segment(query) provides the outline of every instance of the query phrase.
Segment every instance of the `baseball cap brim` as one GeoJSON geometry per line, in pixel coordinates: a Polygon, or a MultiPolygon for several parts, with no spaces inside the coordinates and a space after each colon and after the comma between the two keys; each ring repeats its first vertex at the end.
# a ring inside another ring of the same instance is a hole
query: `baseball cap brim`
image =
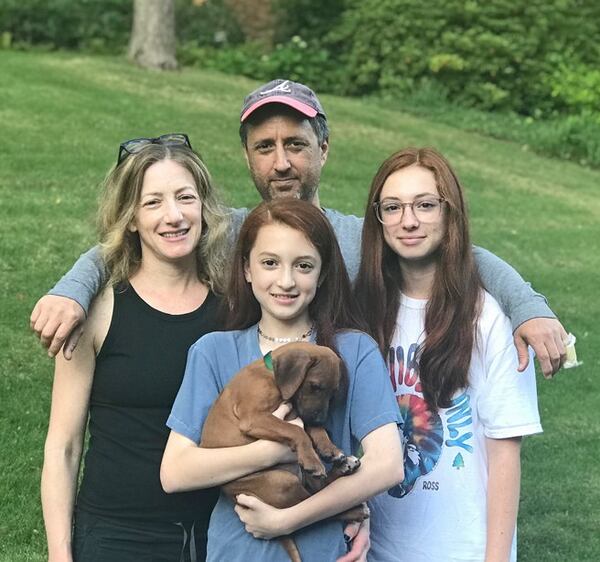
{"type": "Polygon", "coordinates": [[[250,106],[242,115],[240,121],[243,122],[257,109],[262,106],[271,103],[280,103],[291,107],[310,118],[315,117],[318,113],[316,109],[306,104],[286,96],[271,96],[258,101],[250,106]]]}

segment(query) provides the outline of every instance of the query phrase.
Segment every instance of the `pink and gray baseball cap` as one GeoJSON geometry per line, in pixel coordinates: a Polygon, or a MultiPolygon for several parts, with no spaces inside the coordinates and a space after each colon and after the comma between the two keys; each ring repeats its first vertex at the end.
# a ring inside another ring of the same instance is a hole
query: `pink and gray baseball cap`
{"type": "Polygon", "coordinates": [[[242,107],[240,121],[243,122],[257,109],[267,104],[274,103],[280,103],[291,107],[306,116],[310,118],[314,117],[319,114],[326,118],[325,113],[316,95],[313,90],[302,84],[288,80],[276,79],[260,87],[246,96],[242,107]]]}

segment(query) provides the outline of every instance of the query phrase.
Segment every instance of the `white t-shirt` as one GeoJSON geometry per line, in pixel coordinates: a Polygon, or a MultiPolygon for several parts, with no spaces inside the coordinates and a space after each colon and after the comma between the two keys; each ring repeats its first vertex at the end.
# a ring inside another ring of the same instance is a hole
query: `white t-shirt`
{"type": "MultiPolygon", "coordinates": [[[[406,561],[411,562],[482,561],[485,555],[486,523],[487,460],[485,438],[508,438],[542,432],[539,418],[533,360],[525,372],[517,372],[518,358],[513,342],[510,322],[491,295],[485,293],[483,308],[478,324],[478,337],[472,356],[469,374],[469,387],[454,394],[452,408],[430,411],[420,391],[419,370],[415,358],[416,347],[424,340],[424,320],[426,300],[418,300],[402,296],[396,329],[387,358],[391,379],[404,422],[402,429],[403,434],[405,479],[401,484],[371,500],[371,548],[368,559],[374,562],[406,561]]],[[[516,560],[516,535],[513,540],[511,561],[516,560]]]]}

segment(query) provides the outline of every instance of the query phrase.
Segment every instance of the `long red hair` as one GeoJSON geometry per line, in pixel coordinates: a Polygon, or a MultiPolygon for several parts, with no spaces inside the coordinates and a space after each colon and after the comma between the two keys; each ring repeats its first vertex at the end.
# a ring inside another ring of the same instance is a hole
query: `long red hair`
{"type": "Polygon", "coordinates": [[[443,213],[446,231],[437,255],[438,261],[431,294],[427,304],[425,318],[425,340],[419,348],[420,379],[425,399],[432,408],[448,407],[455,392],[468,385],[468,374],[472,350],[476,342],[476,323],[479,315],[482,287],[474,262],[469,232],[468,216],[462,187],[446,159],[433,148],[408,148],[393,154],[382,163],[372,182],[368,198],[362,235],[361,262],[354,293],[370,333],[378,343],[382,352],[386,357],[395,330],[403,282],[399,258],[385,242],[382,227],[376,216],[373,204],[379,200],[384,183],[391,174],[406,167],[417,165],[429,170],[434,174],[440,197],[445,199],[443,213]]]}

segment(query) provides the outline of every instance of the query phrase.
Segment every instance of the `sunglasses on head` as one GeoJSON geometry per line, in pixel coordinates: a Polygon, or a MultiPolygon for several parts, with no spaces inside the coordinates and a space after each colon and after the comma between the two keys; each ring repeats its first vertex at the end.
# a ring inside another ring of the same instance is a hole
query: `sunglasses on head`
{"type": "Polygon", "coordinates": [[[120,144],[117,163],[117,166],[121,164],[129,155],[139,152],[143,147],[151,144],[170,145],[182,145],[186,146],[190,149],[192,149],[188,135],[184,133],[169,133],[153,138],[137,138],[126,141],[120,144]]]}

